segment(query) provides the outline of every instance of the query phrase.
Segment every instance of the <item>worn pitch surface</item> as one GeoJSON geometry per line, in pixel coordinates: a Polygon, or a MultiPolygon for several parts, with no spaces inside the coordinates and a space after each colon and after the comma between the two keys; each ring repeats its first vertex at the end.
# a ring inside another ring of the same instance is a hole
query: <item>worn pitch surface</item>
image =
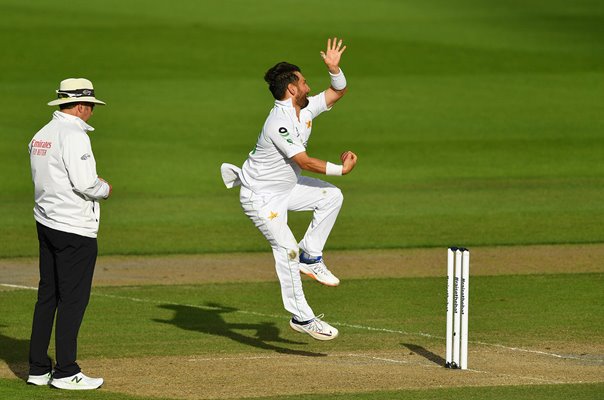
{"type": "MultiPolygon", "coordinates": [[[[483,386],[603,382],[604,344],[595,342],[588,345],[556,342],[556,349],[544,341],[541,348],[524,349],[490,343],[470,342],[471,369],[467,371],[445,370],[441,365],[444,339],[432,336],[421,338],[421,346],[407,345],[417,342],[418,333],[390,331],[400,337],[400,344],[391,350],[359,351],[329,351],[305,354],[282,354],[274,352],[177,356],[150,356],[123,358],[87,358],[80,363],[85,370],[100,371],[106,380],[103,390],[147,396],[182,398],[221,398],[287,395],[305,393],[336,393],[462,386],[483,386]]],[[[107,257],[100,258],[95,282],[96,286],[192,283],[274,280],[270,254],[223,254],[218,255],[153,257],[107,257]]],[[[602,272],[604,268],[600,262],[604,253],[604,244],[591,245],[539,246],[479,248],[472,252],[472,274],[477,275],[602,272]]],[[[342,252],[329,254],[329,259],[345,285],[347,279],[363,277],[406,277],[443,275],[444,249],[413,249],[405,250],[342,252]]],[[[36,261],[32,259],[0,259],[0,283],[34,287],[36,280],[36,261]]],[[[0,360],[0,378],[25,377],[27,367],[26,363],[9,366],[0,360]]],[[[338,340],[345,340],[346,331],[368,328],[364,327],[340,326],[343,334],[338,340]]],[[[2,286],[2,290],[19,290],[9,286],[2,286]]]]}

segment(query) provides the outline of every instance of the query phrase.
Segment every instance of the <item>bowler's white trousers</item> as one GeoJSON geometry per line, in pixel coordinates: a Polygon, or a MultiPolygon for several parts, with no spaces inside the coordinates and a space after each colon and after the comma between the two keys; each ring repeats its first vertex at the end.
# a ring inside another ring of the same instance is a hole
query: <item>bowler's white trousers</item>
{"type": "Polygon", "coordinates": [[[282,194],[260,195],[243,186],[240,190],[240,202],[245,213],[266,238],[272,247],[277,275],[280,282],[282,297],[285,309],[291,313],[297,321],[304,321],[311,320],[315,315],[305,299],[299,268],[299,248],[314,257],[321,256],[325,244],[334,225],[343,201],[343,196],[340,189],[326,182],[313,178],[301,176],[293,190],[282,194]],[[298,243],[287,224],[288,210],[295,211],[313,211],[313,218],[302,240],[298,243]]]}

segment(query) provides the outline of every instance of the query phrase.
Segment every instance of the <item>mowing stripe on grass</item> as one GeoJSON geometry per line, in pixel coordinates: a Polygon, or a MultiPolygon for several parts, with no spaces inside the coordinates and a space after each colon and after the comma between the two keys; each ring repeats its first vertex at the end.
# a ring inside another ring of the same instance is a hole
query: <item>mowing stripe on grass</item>
{"type": "MultiPolygon", "coordinates": [[[[421,332],[409,332],[401,330],[396,330],[384,328],[379,328],[341,322],[332,322],[333,325],[363,330],[396,334],[410,336],[418,336],[442,340],[446,339],[442,336],[421,332]]],[[[564,359],[583,360],[583,358],[569,355],[562,355],[554,353],[516,347],[506,346],[501,344],[478,341],[468,341],[471,343],[479,345],[495,347],[511,351],[536,354],[555,358],[564,359]]],[[[92,292],[92,295],[136,302],[156,304],[168,304],[188,307],[206,310],[220,310],[215,307],[155,300],[115,295],[92,292]]],[[[236,313],[279,319],[285,318],[281,315],[268,314],[245,310],[237,310],[236,313]]],[[[0,283],[1,286],[17,289],[32,290],[37,290],[37,288],[29,286],[0,283]]],[[[597,359],[596,362],[604,362],[604,359],[597,359]]]]}

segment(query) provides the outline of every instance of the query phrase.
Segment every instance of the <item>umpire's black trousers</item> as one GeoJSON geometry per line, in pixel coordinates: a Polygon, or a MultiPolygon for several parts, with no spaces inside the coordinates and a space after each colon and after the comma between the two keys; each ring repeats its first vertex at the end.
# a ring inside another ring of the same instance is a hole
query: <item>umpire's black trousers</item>
{"type": "Polygon", "coordinates": [[[56,314],[55,344],[56,352],[55,379],[71,376],[81,371],[77,363],[77,337],[90,296],[92,280],[98,249],[96,239],[51,229],[37,222],[37,229],[39,244],[39,262],[40,278],[37,302],[35,306],[29,352],[30,375],[42,375],[50,372],[52,367],[48,352],[54,318],[56,314]]]}

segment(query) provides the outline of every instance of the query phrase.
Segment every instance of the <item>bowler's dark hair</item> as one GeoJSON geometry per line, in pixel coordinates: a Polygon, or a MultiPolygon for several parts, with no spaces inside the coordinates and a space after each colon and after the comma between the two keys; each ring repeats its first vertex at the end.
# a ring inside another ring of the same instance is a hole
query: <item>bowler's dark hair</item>
{"type": "Polygon", "coordinates": [[[268,70],[263,78],[269,85],[269,89],[275,99],[280,100],[284,98],[287,87],[290,83],[298,82],[298,77],[294,72],[301,72],[298,66],[285,62],[280,62],[268,70]]]}

